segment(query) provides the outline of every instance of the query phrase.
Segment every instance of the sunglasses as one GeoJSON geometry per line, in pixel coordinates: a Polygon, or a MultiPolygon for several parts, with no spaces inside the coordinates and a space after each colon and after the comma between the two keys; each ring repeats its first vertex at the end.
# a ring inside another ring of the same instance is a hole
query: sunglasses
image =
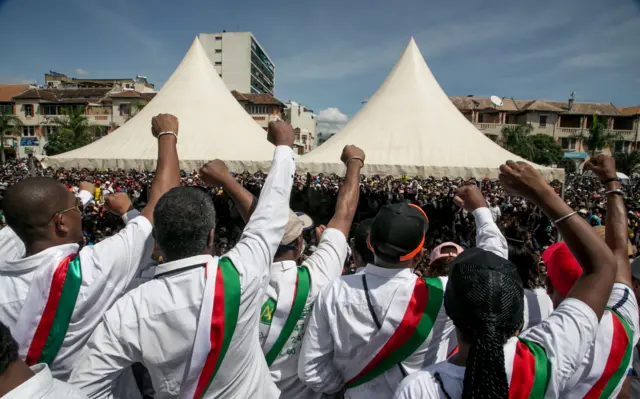
{"type": "Polygon", "coordinates": [[[54,219],[56,215],[61,215],[67,212],[74,210],[78,211],[81,217],[83,216],[83,204],[81,199],[76,197],[76,204],[72,207],[56,212],[53,214],[49,221],[49,223],[54,219]]]}

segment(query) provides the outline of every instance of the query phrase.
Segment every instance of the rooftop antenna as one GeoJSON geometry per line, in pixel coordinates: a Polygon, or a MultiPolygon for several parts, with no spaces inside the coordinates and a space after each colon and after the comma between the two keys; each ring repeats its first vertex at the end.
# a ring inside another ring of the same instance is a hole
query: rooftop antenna
{"type": "Polygon", "coordinates": [[[496,105],[497,106],[502,107],[504,104],[502,98],[498,97],[499,96],[492,95],[490,98],[491,101],[494,105],[494,109],[496,105]]]}

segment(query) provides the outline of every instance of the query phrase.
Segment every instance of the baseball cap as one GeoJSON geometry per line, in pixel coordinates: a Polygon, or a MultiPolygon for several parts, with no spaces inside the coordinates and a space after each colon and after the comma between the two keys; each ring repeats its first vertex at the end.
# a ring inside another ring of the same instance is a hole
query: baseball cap
{"type": "Polygon", "coordinates": [[[295,240],[306,230],[313,228],[313,223],[310,217],[305,214],[301,212],[296,213],[290,210],[289,214],[289,218],[287,224],[285,228],[285,232],[281,241],[281,245],[286,245],[291,244],[295,240]]]}
{"type": "Polygon", "coordinates": [[[589,212],[585,209],[581,209],[577,212],[583,215],[585,215],[589,212]]]}
{"type": "Polygon", "coordinates": [[[546,267],[548,277],[555,290],[559,291],[562,295],[566,297],[572,287],[582,274],[583,270],[567,246],[565,242],[561,242],[551,245],[548,249],[543,252],[542,257],[546,267]]]}
{"type": "Polygon", "coordinates": [[[441,258],[455,257],[461,254],[464,250],[462,247],[455,243],[451,242],[446,242],[437,246],[431,253],[429,262],[430,264],[441,258]],[[453,252],[442,253],[443,248],[450,248],[452,247],[456,250],[453,252]]]}
{"type": "Polygon", "coordinates": [[[640,257],[639,255],[631,264],[631,269],[632,277],[637,280],[640,280],[640,257]]]}
{"type": "Polygon", "coordinates": [[[422,209],[415,205],[403,202],[382,207],[374,219],[371,228],[369,238],[370,248],[375,255],[386,261],[397,262],[407,261],[415,257],[423,247],[429,223],[427,216],[422,209]]]}

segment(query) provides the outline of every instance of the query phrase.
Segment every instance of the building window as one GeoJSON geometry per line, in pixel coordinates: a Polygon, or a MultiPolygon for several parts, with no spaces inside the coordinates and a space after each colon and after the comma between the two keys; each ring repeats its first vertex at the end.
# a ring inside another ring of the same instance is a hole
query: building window
{"type": "Polygon", "coordinates": [[[564,150],[576,150],[577,139],[571,138],[562,138],[561,142],[563,151],[564,150]]]}
{"type": "Polygon", "coordinates": [[[539,127],[542,128],[546,128],[548,115],[539,115],[539,127]]]}
{"type": "Polygon", "coordinates": [[[0,104],[0,114],[8,115],[13,114],[13,105],[9,104],[0,104]]]}
{"type": "Polygon", "coordinates": [[[119,111],[121,116],[130,115],[131,113],[131,105],[129,104],[120,104],[119,107],[119,111]]]}
{"type": "Polygon", "coordinates": [[[626,150],[628,147],[627,142],[623,141],[615,141],[614,150],[614,152],[627,152],[626,150]]]}
{"type": "Polygon", "coordinates": [[[23,126],[22,129],[22,136],[28,137],[32,137],[35,136],[35,126],[23,126]]]}
{"type": "Polygon", "coordinates": [[[58,126],[54,126],[46,125],[48,126],[44,126],[44,132],[46,137],[47,137],[56,133],[57,133],[58,129],[58,126]]]}
{"type": "Polygon", "coordinates": [[[223,63],[220,61],[216,61],[215,64],[217,66],[219,66],[223,63]]]}
{"type": "Polygon", "coordinates": [[[217,36],[216,35],[215,40],[222,40],[222,36],[217,36]]]}
{"type": "Polygon", "coordinates": [[[29,116],[33,117],[34,115],[34,108],[33,104],[25,104],[24,107],[25,116],[29,116]]]}
{"type": "Polygon", "coordinates": [[[220,49],[215,49],[215,53],[222,53],[222,50],[220,49]]]}

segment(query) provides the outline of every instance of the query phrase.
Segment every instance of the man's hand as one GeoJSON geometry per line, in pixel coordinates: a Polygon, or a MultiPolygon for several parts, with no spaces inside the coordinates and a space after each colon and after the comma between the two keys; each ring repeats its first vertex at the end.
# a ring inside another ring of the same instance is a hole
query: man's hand
{"type": "Polygon", "coordinates": [[[584,166],[584,170],[586,171],[590,170],[602,181],[610,179],[614,179],[617,177],[616,172],[616,168],[615,159],[607,155],[601,154],[591,158],[584,166]]]}
{"type": "Polygon", "coordinates": [[[358,147],[354,145],[348,145],[344,147],[341,157],[341,160],[346,166],[350,159],[355,159],[360,160],[359,165],[364,166],[365,154],[363,150],[358,147]]]}
{"type": "Polygon", "coordinates": [[[160,114],[152,118],[152,132],[153,136],[157,138],[160,133],[169,131],[178,134],[179,127],[179,123],[177,118],[170,114],[160,114]]]}
{"type": "Polygon", "coordinates": [[[456,195],[454,198],[454,202],[459,206],[468,212],[471,213],[477,209],[484,207],[488,207],[480,189],[475,185],[468,185],[460,187],[456,190],[456,195]]]}
{"type": "Polygon", "coordinates": [[[89,192],[92,196],[95,195],[96,185],[90,182],[84,181],[79,184],[79,191],[85,191],[89,192]]]}
{"type": "Polygon", "coordinates": [[[553,192],[553,190],[543,178],[539,172],[530,165],[524,162],[519,162],[507,161],[507,163],[500,166],[500,172],[499,179],[502,185],[508,194],[525,198],[535,202],[543,197],[548,193],[553,192]]]}
{"type": "Polygon", "coordinates": [[[268,132],[267,137],[269,142],[270,142],[276,146],[286,146],[293,147],[294,141],[294,132],[292,126],[285,122],[279,120],[270,122],[268,126],[268,132]]]}
{"type": "Polygon", "coordinates": [[[223,186],[224,181],[231,176],[228,169],[223,161],[219,160],[213,160],[204,165],[200,170],[199,173],[203,181],[210,186],[223,186]]]}
{"type": "Polygon", "coordinates": [[[126,193],[117,193],[110,195],[105,198],[105,206],[106,210],[119,216],[124,216],[133,206],[131,201],[126,193]]]}
{"type": "Polygon", "coordinates": [[[317,245],[320,241],[323,234],[327,227],[324,225],[320,225],[315,228],[316,243],[317,245]]]}

